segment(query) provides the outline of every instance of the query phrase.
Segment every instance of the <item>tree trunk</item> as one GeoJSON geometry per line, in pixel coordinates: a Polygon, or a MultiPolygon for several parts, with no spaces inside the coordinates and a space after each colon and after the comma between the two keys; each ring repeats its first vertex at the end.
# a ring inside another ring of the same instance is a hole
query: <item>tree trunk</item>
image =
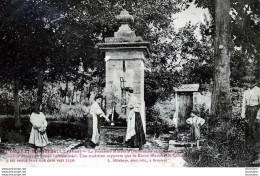
{"type": "Polygon", "coordinates": [[[66,79],[65,95],[64,102],[65,104],[66,102],[66,101],[68,90],[68,79],[66,79]]]}
{"type": "Polygon", "coordinates": [[[229,14],[230,8],[230,0],[215,0],[215,28],[214,51],[214,74],[213,78],[214,80],[212,94],[212,98],[211,111],[214,116],[222,119],[228,119],[231,115],[231,111],[230,88],[230,70],[231,48],[232,44],[231,33],[231,19],[229,14]]]}
{"type": "Polygon", "coordinates": [[[12,90],[14,90],[13,94],[14,93],[13,97],[14,95],[14,112],[15,124],[15,128],[18,129],[21,127],[20,117],[20,113],[19,98],[19,80],[16,78],[15,77],[13,83],[14,89],[12,90]]]}
{"type": "Polygon", "coordinates": [[[73,86],[72,95],[70,97],[70,102],[69,103],[70,105],[73,104],[74,96],[74,90],[75,90],[73,86]]]}
{"type": "Polygon", "coordinates": [[[257,61],[255,73],[257,82],[258,82],[258,85],[256,86],[260,87],[260,59],[257,60],[257,61]]]}
{"type": "Polygon", "coordinates": [[[37,91],[37,100],[39,107],[42,103],[43,91],[43,88],[44,84],[43,86],[44,76],[44,71],[41,69],[38,74],[38,78],[37,91]]]}

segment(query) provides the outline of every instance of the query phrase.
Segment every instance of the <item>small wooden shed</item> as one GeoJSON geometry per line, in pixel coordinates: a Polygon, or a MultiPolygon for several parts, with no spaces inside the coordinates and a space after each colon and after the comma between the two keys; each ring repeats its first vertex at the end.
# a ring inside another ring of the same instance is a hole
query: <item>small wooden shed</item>
{"type": "Polygon", "coordinates": [[[192,110],[193,106],[193,92],[197,92],[199,88],[199,84],[182,84],[182,85],[178,87],[174,87],[175,94],[176,106],[175,118],[177,118],[176,123],[176,125],[177,127],[182,126],[186,124],[186,119],[189,118],[191,110],[192,110]]]}

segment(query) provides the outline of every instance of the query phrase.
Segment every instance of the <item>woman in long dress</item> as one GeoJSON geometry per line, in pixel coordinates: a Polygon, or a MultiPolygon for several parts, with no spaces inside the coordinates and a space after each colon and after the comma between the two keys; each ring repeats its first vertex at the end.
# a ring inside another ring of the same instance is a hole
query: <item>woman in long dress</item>
{"type": "Polygon", "coordinates": [[[128,97],[129,97],[129,101],[127,105],[123,105],[123,107],[127,107],[129,108],[129,112],[127,118],[127,127],[126,138],[125,140],[127,144],[131,147],[136,147],[141,148],[146,142],[145,135],[144,131],[141,117],[140,112],[140,108],[138,98],[132,93],[134,92],[132,88],[130,87],[128,87],[125,89],[128,97]]]}
{"type": "Polygon", "coordinates": [[[42,156],[43,147],[44,147],[49,144],[49,143],[46,132],[47,122],[45,116],[41,111],[40,113],[41,106],[36,105],[33,109],[33,111],[30,117],[30,122],[32,123],[32,127],[29,140],[29,144],[32,144],[34,148],[35,154],[37,157],[37,151],[39,147],[40,149],[41,158],[42,156]]]}
{"type": "Polygon", "coordinates": [[[99,137],[100,137],[98,129],[98,118],[101,118],[102,117],[106,119],[106,121],[110,122],[110,121],[103,111],[102,110],[100,106],[100,105],[102,101],[102,97],[103,99],[102,95],[99,95],[99,94],[95,96],[95,100],[93,104],[91,105],[90,112],[91,116],[92,114],[93,122],[93,131],[91,140],[93,144],[92,146],[94,147],[95,146],[99,143],[99,137]]]}

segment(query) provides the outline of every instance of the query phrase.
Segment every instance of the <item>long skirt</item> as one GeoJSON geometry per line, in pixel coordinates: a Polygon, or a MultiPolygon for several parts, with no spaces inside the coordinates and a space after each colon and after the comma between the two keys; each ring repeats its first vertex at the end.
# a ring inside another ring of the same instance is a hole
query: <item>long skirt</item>
{"type": "Polygon", "coordinates": [[[247,106],[246,109],[245,116],[246,114],[246,119],[250,120],[249,121],[247,128],[246,126],[246,131],[245,136],[246,134],[246,139],[251,145],[254,152],[255,153],[259,154],[260,152],[260,125],[256,118],[258,110],[259,110],[260,106],[247,106]]]}
{"type": "Polygon", "coordinates": [[[87,139],[88,140],[90,141],[92,137],[93,131],[93,116],[90,114],[88,114],[86,118],[87,118],[87,137],[86,135],[87,139]]]}
{"type": "Polygon", "coordinates": [[[142,122],[140,113],[139,112],[135,112],[135,135],[130,138],[127,142],[127,143],[130,147],[137,148],[135,147],[141,148],[146,142],[145,135],[142,122]]]}
{"type": "Polygon", "coordinates": [[[98,116],[97,115],[93,115],[93,128],[92,139],[91,140],[94,144],[98,144],[100,135],[99,133],[98,126],[98,116]]]}
{"type": "Polygon", "coordinates": [[[50,143],[48,140],[46,132],[42,133],[41,133],[36,129],[33,127],[32,127],[29,140],[29,144],[31,144],[37,147],[44,147],[50,143]]]}
{"type": "Polygon", "coordinates": [[[87,117],[88,128],[88,132],[87,139],[88,141],[92,141],[94,144],[98,144],[100,135],[99,132],[100,134],[100,127],[104,125],[104,120],[99,115],[95,115],[89,114],[87,117]]]}

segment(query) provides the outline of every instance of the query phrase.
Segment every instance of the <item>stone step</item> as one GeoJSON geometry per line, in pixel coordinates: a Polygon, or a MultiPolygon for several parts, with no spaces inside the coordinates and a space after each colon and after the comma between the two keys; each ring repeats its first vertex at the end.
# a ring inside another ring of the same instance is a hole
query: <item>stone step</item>
{"type": "Polygon", "coordinates": [[[95,150],[139,150],[139,148],[131,148],[123,146],[112,146],[114,145],[109,146],[105,145],[107,146],[100,145],[102,146],[97,146],[96,145],[95,150]]]}
{"type": "Polygon", "coordinates": [[[203,139],[199,140],[198,140],[194,142],[182,141],[170,140],[169,142],[169,146],[168,150],[179,149],[181,148],[194,147],[200,148],[203,141],[206,141],[203,139]]]}
{"type": "Polygon", "coordinates": [[[173,140],[170,140],[169,143],[169,148],[171,146],[172,148],[172,146],[176,148],[181,147],[192,147],[197,144],[194,142],[181,142],[173,140]]]}

